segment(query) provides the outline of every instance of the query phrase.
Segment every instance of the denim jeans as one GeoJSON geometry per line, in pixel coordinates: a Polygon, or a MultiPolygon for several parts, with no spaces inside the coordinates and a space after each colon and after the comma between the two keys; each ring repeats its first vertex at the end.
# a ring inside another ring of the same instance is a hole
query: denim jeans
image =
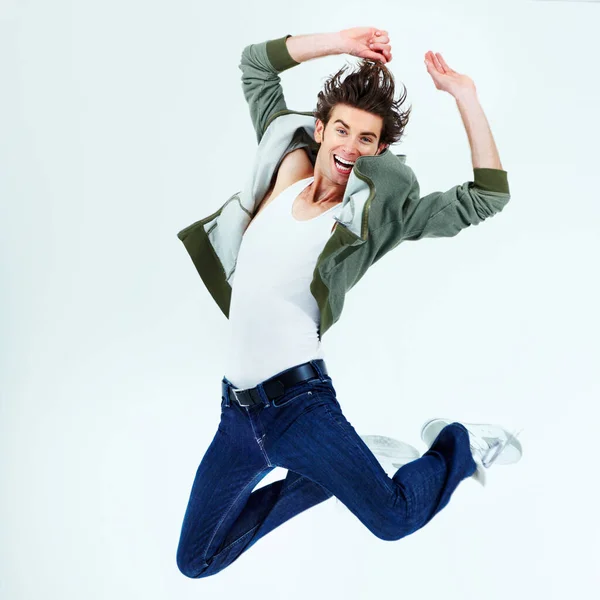
{"type": "MultiPolygon", "coordinates": [[[[184,575],[195,579],[213,575],[227,567],[265,535],[298,514],[335,496],[377,537],[387,541],[398,540],[422,528],[446,505],[460,481],[472,475],[476,467],[470,449],[468,433],[463,425],[455,423],[446,426],[423,456],[403,466],[390,478],[342,412],[331,378],[310,361],[319,373],[318,377],[295,385],[272,403],[258,384],[264,403],[245,408],[229,400],[228,393],[222,396],[220,421],[216,433],[197,470],[183,522],[177,553],[177,566],[184,575]],[[276,467],[288,469],[287,477],[253,491],[257,483],[276,467]]],[[[223,391],[232,384],[224,377],[222,381],[223,391]]]]}

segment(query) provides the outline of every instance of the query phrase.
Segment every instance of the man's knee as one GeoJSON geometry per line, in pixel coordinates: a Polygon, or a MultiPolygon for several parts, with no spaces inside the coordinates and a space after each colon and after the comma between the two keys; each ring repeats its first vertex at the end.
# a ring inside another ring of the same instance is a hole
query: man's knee
{"type": "Polygon", "coordinates": [[[180,550],[178,550],[176,558],[177,567],[181,573],[187,577],[195,579],[209,576],[211,574],[208,568],[209,564],[188,557],[180,550]]]}
{"type": "Polygon", "coordinates": [[[388,527],[380,528],[377,532],[373,532],[375,536],[383,541],[389,541],[387,542],[397,541],[405,537],[414,531],[404,525],[403,525],[401,526],[388,527]]]}

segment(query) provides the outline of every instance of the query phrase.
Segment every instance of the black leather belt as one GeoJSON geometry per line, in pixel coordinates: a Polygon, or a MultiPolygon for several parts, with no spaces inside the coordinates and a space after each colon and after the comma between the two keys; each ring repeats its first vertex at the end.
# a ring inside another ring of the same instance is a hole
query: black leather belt
{"type": "MultiPolygon", "coordinates": [[[[309,361],[286,370],[277,375],[262,382],[263,388],[270,401],[278,398],[285,394],[291,387],[319,376],[318,372],[309,361]]],[[[252,388],[244,389],[238,389],[228,385],[223,381],[223,394],[229,393],[229,399],[235,401],[241,406],[252,406],[264,403],[259,393],[257,386],[252,388]]],[[[312,361],[318,365],[324,375],[328,374],[323,358],[312,361]]]]}

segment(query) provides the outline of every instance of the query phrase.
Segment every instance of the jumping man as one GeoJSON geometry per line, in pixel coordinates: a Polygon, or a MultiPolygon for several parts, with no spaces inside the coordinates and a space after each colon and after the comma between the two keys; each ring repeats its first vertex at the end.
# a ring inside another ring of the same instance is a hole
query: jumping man
{"type": "MultiPolygon", "coordinates": [[[[471,78],[453,71],[439,54],[425,53],[426,68],[436,87],[455,97],[472,149],[474,180],[421,197],[418,182],[404,155],[394,155],[388,147],[401,138],[411,112],[399,109],[406,95],[396,101],[394,79],[386,65],[392,60],[388,32],[371,27],[358,27],[332,33],[283,37],[245,47],[241,57],[242,87],[259,145],[246,184],[214,213],[178,232],[205,286],[229,322],[229,350],[226,372],[221,382],[221,415],[218,429],[197,470],[183,522],[177,553],[178,568],[188,577],[199,578],[217,574],[268,533],[303,511],[335,496],[380,540],[398,540],[421,528],[446,506],[459,483],[470,476],[483,484],[484,470],[492,464],[512,464],[521,458],[521,444],[503,427],[435,419],[425,422],[420,435],[430,449],[388,476],[367,444],[345,417],[323,357],[322,335],[341,318],[345,295],[375,262],[404,241],[453,236],[501,211],[510,199],[509,185],[471,78]],[[345,66],[328,80],[318,96],[316,110],[300,113],[287,108],[278,74],[316,57],[345,53],[362,59],[357,69],[342,80],[345,66]],[[289,470],[285,479],[254,489],[275,466],[289,470]]],[[[232,177],[245,166],[247,158],[231,151],[226,158],[232,177]]],[[[373,305],[351,325],[357,328],[368,327],[373,305]]],[[[371,404],[383,399],[370,396],[356,400],[371,404]]]]}

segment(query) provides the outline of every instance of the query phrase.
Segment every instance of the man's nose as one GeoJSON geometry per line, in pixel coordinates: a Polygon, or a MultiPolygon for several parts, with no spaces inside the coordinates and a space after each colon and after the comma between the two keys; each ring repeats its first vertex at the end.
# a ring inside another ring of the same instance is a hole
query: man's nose
{"type": "Polygon", "coordinates": [[[344,150],[348,156],[355,156],[359,154],[360,154],[359,146],[358,142],[350,140],[344,146],[344,150]]]}

